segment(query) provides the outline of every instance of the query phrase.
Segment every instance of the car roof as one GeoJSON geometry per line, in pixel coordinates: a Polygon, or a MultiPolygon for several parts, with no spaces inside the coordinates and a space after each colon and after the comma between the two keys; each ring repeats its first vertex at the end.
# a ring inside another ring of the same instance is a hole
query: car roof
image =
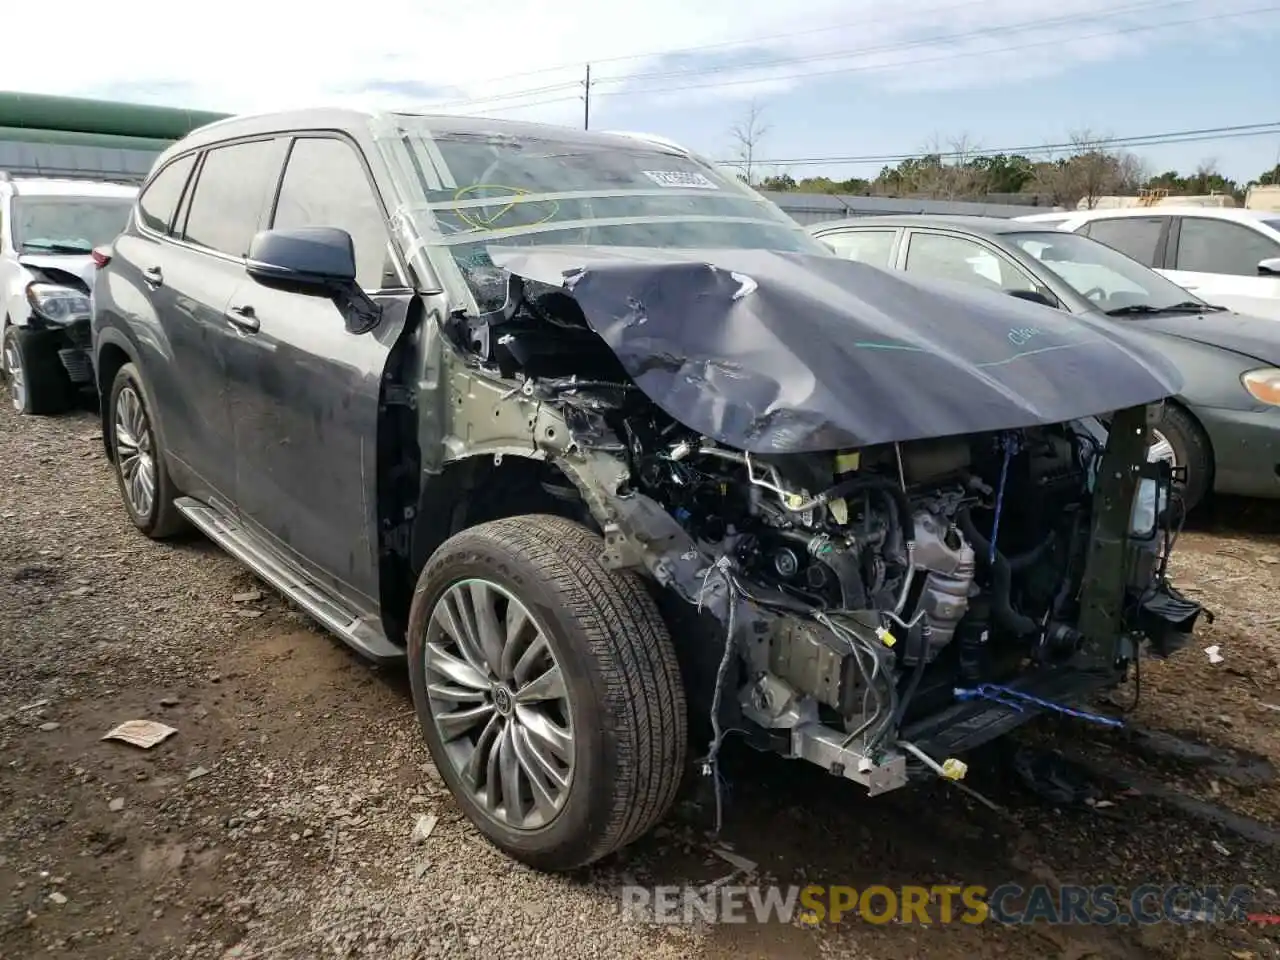
{"type": "Polygon", "coordinates": [[[553,137],[561,141],[635,146],[641,140],[656,151],[670,150],[688,153],[679,146],[645,134],[595,132],[565,126],[524,121],[441,114],[366,111],[336,108],[309,108],[295,110],[228,117],[197,128],[165,150],[157,159],[153,169],[157,169],[175,155],[231,139],[306,130],[358,131],[374,129],[381,123],[393,123],[399,118],[425,124],[433,133],[482,135],[498,133],[514,137],[545,138],[553,137]]]}
{"type": "Polygon", "coordinates": [[[1276,218],[1275,212],[1254,209],[1234,207],[1211,207],[1192,204],[1161,204],[1155,206],[1118,208],[1102,210],[1081,210],[1071,213],[1071,217],[1104,218],[1139,216],[1147,217],[1156,216],[1195,216],[1237,221],[1258,221],[1276,218]]]}
{"type": "Polygon", "coordinates": [[[807,226],[808,231],[814,235],[850,227],[873,228],[926,227],[946,229],[955,229],[992,236],[1030,231],[1035,228],[1027,222],[1010,218],[967,215],[924,215],[866,216],[823,221],[807,226]]]}
{"type": "Polygon", "coordinates": [[[45,178],[14,177],[7,182],[18,196],[53,196],[119,198],[130,199],[136,196],[138,187],[126,184],[88,180],[45,178]]]}

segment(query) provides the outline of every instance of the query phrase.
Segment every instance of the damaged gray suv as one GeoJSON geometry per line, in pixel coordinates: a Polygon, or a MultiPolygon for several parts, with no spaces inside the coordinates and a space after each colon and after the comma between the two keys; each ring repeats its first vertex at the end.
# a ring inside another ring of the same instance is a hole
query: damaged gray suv
{"type": "Polygon", "coordinates": [[[1003,295],[885,272],[832,255],[761,196],[669,142],[489,120],[315,111],[225,120],[196,131],[159,157],[124,233],[99,255],[91,338],[105,442],[130,519],[154,539],[196,526],[367,657],[407,663],[424,737],[442,776],[473,823],[508,854],[549,871],[584,865],[643,835],[668,809],[687,770],[712,775],[727,732],[883,793],[921,776],[962,776],[964,752],[1034,716],[1122,682],[1141,654],[1166,655],[1185,641],[1201,610],[1169,586],[1164,571],[1179,510],[1169,465],[1145,460],[1150,417],[1179,386],[1171,367],[1116,331],[1003,295]]]}

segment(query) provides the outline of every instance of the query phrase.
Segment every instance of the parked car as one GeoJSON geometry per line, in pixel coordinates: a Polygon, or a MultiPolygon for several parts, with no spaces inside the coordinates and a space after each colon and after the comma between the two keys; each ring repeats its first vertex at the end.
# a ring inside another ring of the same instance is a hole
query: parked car
{"type": "Polygon", "coordinates": [[[50,414],[67,409],[80,389],[94,385],[89,350],[89,299],[94,272],[92,249],[109,241],[123,228],[138,190],[128,185],[87,181],[11,177],[0,171],[0,366],[14,409],[23,414],[50,414]]]}
{"type": "Polygon", "coordinates": [[[1280,321],[1280,214],[1259,210],[1163,205],[1155,207],[1076,211],[1065,216],[1061,213],[1033,214],[1018,219],[1051,224],[1057,229],[1082,234],[1115,248],[1209,302],[1248,314],[1280,321]]]}
{"type": "Polygon", "coordinates": [[[841,254],[875,266],[984,286],[1075,314],[1118,324],[1148,339],[1178,366],[1184,384],[1176,399],[1165,405],[1154,429],[1151,454],[1186,472],[1181,492],[1186,508],[1195,507],[1209,491],[1263,497],[1280,497],[1280,327],[1268,320],[1237,314],[1209,304],[1113,248],[1078,234],[1058,234],[1037,222],[996,218],[908,216],[855,219],[814,225],[810,232],[841,254]]]}
{"type": "Polygon", "coordinates": [[[697,155],[652,139],[491,120],[318,110],[221,121],[196,131],[160,156],[124,233],[104,252],[95,290],[93,345],[106,442],[129,518],[148,537],[170,537],[188,520],[368,657],[405,663],[429,752],[464,812],[503,851],[547,870],[584,865],[644,834],[666,811],[684,774],[689,725],[711,728],[695,769],[712,772],[728,732],[883,793],[922,775],[961,776],[957,754],[1030,718],[1043,704],[1012,710],[988,697],[1072,697],[1120,682],[1145,638],[1161,654],[1182,644],[1200,611],[1164,580],[1170,474],[1144,458],[1147,410],[1178,388],[1172,366],[1123,338],[1008,297],[888,274],[834,257],[777,208],[697,155]],[[1114,411],[1110,435],[1093,414],[1114,411]]]}

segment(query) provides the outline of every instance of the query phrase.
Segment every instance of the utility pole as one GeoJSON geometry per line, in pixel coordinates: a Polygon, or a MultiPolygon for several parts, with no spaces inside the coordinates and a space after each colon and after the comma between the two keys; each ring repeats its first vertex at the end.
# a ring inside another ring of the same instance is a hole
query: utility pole
{"type": "Polygon", "coordinates": [[[588,62],[585,69],[584,92],[584,130],[589,129],[590,113],[591,67],[588,62]]]}

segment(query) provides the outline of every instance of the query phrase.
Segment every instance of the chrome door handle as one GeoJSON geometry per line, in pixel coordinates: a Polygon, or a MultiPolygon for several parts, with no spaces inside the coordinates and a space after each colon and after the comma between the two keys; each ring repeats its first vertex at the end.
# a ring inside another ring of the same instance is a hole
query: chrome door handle
{"type": "Polygon", "coordinates": [[[256,315],[253,307],[249,305],[230,307],[226,314],[229,321],[238,328],[246,332],[254,333],[260,329],[260,322],[256,315]]]}
{"type": "Polygon", "coordinates": [[[158,266],[155,266],[144,269],[143,274],[144,281],[148,284],[149,287],[156,288],[163,284],[163,274],[161,270],[158,266]]]}

